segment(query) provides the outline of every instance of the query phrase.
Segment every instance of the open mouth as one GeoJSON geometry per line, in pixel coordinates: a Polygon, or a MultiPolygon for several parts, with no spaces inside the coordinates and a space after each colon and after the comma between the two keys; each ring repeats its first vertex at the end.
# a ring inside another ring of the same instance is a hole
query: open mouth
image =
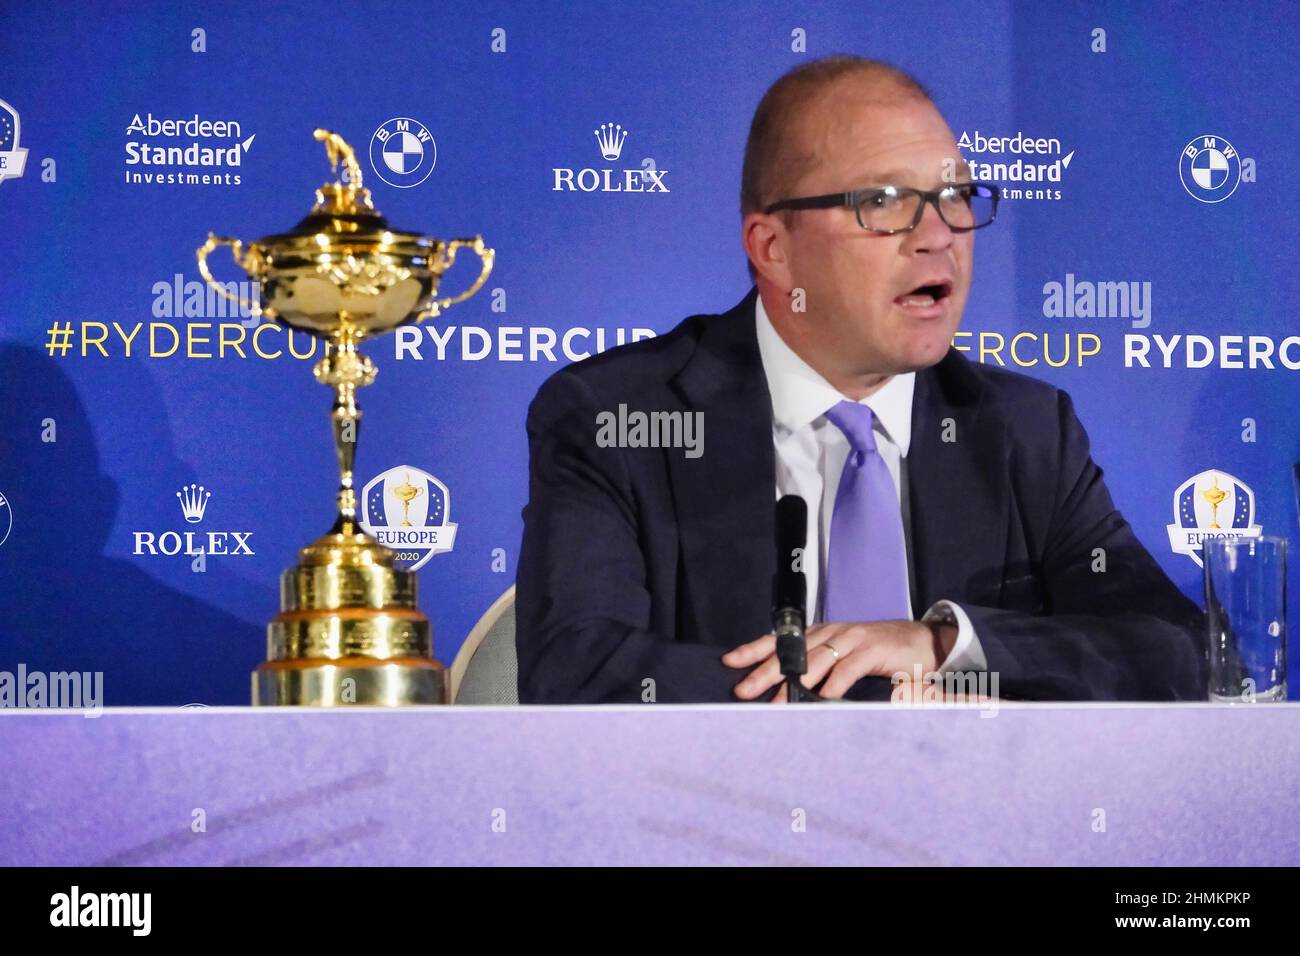
{"type": "Polygon", "coordinates": [[[926,283],[918,286],[909,292],[896,297],[895,302],[905,308],[930,310],[948,298],[952,293],[952,283],[946,279],[938,282],[926,283]]]}

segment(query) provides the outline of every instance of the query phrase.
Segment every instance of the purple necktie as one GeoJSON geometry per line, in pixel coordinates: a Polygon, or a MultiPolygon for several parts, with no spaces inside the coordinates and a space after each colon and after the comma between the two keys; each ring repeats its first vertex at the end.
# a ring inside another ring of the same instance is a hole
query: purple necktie
{"type": "Polygon", "coordinates": [[[832,518],[824,595],[824,622],[847,622],[910,619],[906,583],[906,551],[899,500],[887,464],[877,450],[873,428],[874,415],[869,406],[845,400],[828,410],[825,417],[844,433],[851,447],[838,486],[832,518]]]}

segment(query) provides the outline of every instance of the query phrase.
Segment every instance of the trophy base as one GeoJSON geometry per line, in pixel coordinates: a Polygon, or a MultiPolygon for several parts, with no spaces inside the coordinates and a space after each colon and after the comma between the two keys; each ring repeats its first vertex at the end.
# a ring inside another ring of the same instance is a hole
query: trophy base
{"type": "Polygon", "coordinates": [[[431,624],[418,609],[415,573],[393,567],[394,553],[348,524],[301,550],[299,564],[286,570],[281,576],[281,611],[268,625],[268,658],[252,674],[252,705],[307,707],[437,705],[450,703],[448,671],[433,655],[431,624]]]}
{"type": "Polygon", "coordinates": [[[383,659],[352,657],[327,660],[269,661],[259,666],[252,676],[252,701],[254,706],[305,706],[309,707],[435,705],[448,704],[447,670],[434,659],[406,658],[383,659]]]}

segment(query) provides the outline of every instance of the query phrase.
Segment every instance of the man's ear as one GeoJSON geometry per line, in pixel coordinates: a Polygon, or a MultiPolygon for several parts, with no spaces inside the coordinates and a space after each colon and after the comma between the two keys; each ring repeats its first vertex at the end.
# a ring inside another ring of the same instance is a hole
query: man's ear
{"type": "Polygon", "coordinates": [[[781,218],[775,215],[752,211],[742,220],[742,243],[755,270],[774,286],[784,291],[788,291],[794,286],[788,257],[788,230],[781,218]]]}

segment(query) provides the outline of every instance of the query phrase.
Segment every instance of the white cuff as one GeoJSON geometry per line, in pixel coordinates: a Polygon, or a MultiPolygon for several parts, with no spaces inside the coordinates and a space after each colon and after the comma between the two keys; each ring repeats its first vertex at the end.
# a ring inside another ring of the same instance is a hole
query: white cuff
{"type": "Polygon", "coordinates": [[[957,639],[949,655],[937,668],[938,673],[949,673],[987,670],[987,660],[974,628],[968,616],[960,606],[948,600],[941,600],[934,603],[921,618],[924,623],[938,622],[956,625],[958,629],[957,639]]]}

